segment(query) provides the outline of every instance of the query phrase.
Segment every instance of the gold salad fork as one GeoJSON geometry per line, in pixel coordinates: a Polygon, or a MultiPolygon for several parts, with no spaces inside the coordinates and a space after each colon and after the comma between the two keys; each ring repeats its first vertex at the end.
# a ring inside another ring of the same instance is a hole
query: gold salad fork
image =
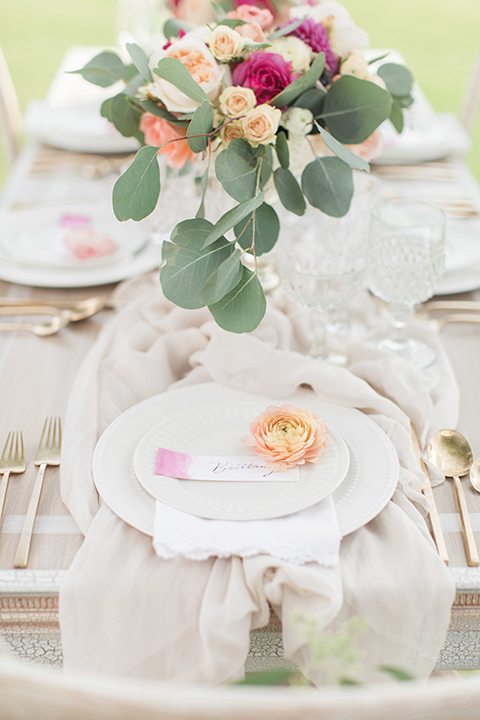
{"type": "Polygon", "coordinates": [[[61,429],[61,421],[59,417],[53,418],[46,417],[37,452],[35,463],[39,468],[29,504],[14,562],[14,568],[27,568],[32,535],[41,494],[45,472],[47,465],[60,466],[62,434],[61,429]]]}
{"type": "Polygon", "coordinates": [[[0,473],[4,473],[0,485],[0,519],[2,517],[9,480],[10,473],[23,473],[26,468],[24,449],[23,436],[21,431],[11,431],[8,435],[0,461],[0,473]]]}

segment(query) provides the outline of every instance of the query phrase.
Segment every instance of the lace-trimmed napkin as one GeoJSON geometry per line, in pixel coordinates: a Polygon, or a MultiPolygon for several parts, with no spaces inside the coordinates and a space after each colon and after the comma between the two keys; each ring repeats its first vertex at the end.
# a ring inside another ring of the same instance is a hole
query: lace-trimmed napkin
{"type": "MultiPolygon", "coordinates": [[[[340,369],[307,357],[307,313],[284,302],[270,302],[265,319],[255,333],[242,336],[226,333],[215,325],[206,309],[189,311],[173,306],[161,294],[157,274],[121,285],[116,296],[124,306],[103,329],[85,361],[72,390],[66,418],[61,469],[62,497],[86,538],[60,589],[60,620],[65,670],[192,682],[219,683],[242,677],[252,630],[266,626],[272,606],[281,620],[285,657],[298,665],[318,685],[323,676],[311,667],[309,646],[292,618],[296,610],[315,617],[320,628],[338,629],[350,616],[361,615],[369,630],[358,642],[363,656],[358,680],[370,681],[379,665],[401,666],[418,677],[429,676],[446,637],[455,590],[452,578],[437,553],[424,521],[428,503],[421,493],[422,474],[412,449],[410,423],[412,419],[421,443],[436,430],[457,424],[458,394],[451,368],[435,332],[427,323],[417,324],[422,336],[438,348],[437,364],[423,372],[360,341],[345,346],[349,367],[340,369]],[[301,385],[308,385],[321,400],[366,412],[390,438],[397,452],[400,466],[397,489],[391,501],[374,520],[342,539],[338,566],[330,568],[313,561],[300,565],[267,553],[248,557],[211,557],[194,561],[179,555],[166,561],[156,555],[150,538],[125,523],[100,502],[92,477],[92,455],[99,436],[112,421],[134,404],[172,388],[213,381],[273,399],[290,397],[301,385]]],[[[379,314],[366,295],[356,300],[357,313],[372,326],[379,314]]]]}
{"type": "Polygon", "coordinates": [[[155,527],[153,545],[158,556],[167,560],[180,556],[193,560],[205,560],[213,556],[225,558],[235,555],[244,558],[265,554],[299,565],[314,562],[330,568],[338,565],[341,536],[333,500],[330,496],[310,508],[281,518],[258,521],[223,521],[200,518],[172,508],[160,502],[156,502],[155,527]]]}

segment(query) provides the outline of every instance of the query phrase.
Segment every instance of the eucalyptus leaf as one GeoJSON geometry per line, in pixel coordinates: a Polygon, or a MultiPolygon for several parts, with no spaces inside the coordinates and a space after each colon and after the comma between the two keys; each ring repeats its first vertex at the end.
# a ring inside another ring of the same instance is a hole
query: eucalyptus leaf
{"type": "Polygon", "coordinates": [[[243,266],[241,262],[241,251],[236,247],[231,255],[224,260],[213,272],[206,281],[201,292],[201,299],[205,304],[210,305],[219,301],[236,286],[240,282],[243,271],[243,266]]]}
{"type": "Polygon", "coordinates": [[[210,158],[209,158],[207,166],[202,176],[200,181],[201,193],[201,201],[198,209],[196,214],[196,218],[205,218],[205,200],[206,192],[208,184],[208,178],[210,166],[210,158]]]}
{"type": "Polygon", "coordinates": [[[414,681],[415,677],[410,673],[400,668],[385,665],[381,665],[379,668],[380,671],[386,673],[396,680],[401,682],[405,682],[414,681]]]}
{"type": "MultiPolygon", "coordinates": [[[[269,180],[272,174],[273,156],[271,161],[269,162],[265,156],[261,161],[260,180],[259,184],[261,189],[263,189],[269,180]]],[[[271,146],[267,146],[267,150],[271,150],[271,146]]]]}
{"type": "Polygon", "coordinates": [[[409,69],[402,65],[391,63],[387,63],[382,65],[378,68],[377,73],[384,81],[391,95],[402,97],[408,95],[411,91],[414,80],[413,76],[409,69]]]}
{"type": "Polygon", "coordinates": [[[149,65],[149,58],[141,47],[134,43],[127,43],[126,48],[134,64],[145,81],[152,82],[153,79],[149,65]]]}
{"type": "Polygon", "coordinates": [[[209,100],[203,88],[195,82],[186,67],[178,59],[171,57],[164,57],[159,62],[157,67],[152,71],[158,76],[172,84],[190,98],[199,103],[209,100]]]}
{"type": "Polygon", "coordinates": [[[342,217],[348,212],[354,190],[352,169],[344,162],[335,156],[325,158],[317,158],[306,166],[302,174],[302,189],[310,204],[320,210],[327,215],[334,217],[342,217]]]}
{"type": "Polygon", "coordinates": [[[371,81],[360,79],[350,75],[344,75],[332,84],[326,95],[324,106],[320,118],[324,119],[331,135],[343,144],[358,144],[366,140],[383,121],[389,117],[391,111],[392,99],[388,92],[371,81]]]}
{"type": "Polygon", "coordinates": [[[284,132],[280,130],[276,137],[276,142],[275,147],[278,160],[281,166],[284,170],[288,170],[290,160],[288,144],[286,136],[284,132]]]}
{"type": "Polygon", "coordinates": [[[254,156],[250,151],[243,147],[248,144],[241,140],[233,140],[225,150],[221,151],[216,160],[215,165],[216,176],[226,192],[232,197],[239,202],[255,197],[257,175],[257,171],[255,165],[252,161],[254,156]]]}
{"type": "Polygon", "coordinates": [[[390,120],[398,133],[402,133],[404,126],[404,119],[403,115],[402,110],[399,104],[394,100],[392,104],[392,107],[390,116],[390,120]]]}
{"type": "Polygon", "coordinates": [[[381,55],[375,57],[368,61],[367,65],[371,65],[382,60],[387,57],[390,53],[390,51],[387,52],[381,55]]]}
{"type": "Polygon", "coordinates": [[[235,246],[224,237],[221,238],[207,248],[202,248],[205,236],[213,226],[207,220],[199,219],[194,219],[180,222],[172,233],[170,242],[163,243],[162,257],[167,263],[161,268],[160,279],[163,291],[166,297],[180,307],[191,309],[201,308],[205,305],[201,298],[201,293],[205,283],[215,270],[233,253],[235,246]]]}
{"type": "Polygon", "coordinates": [[[221,25],[229,27],[233,29],[238,26],[247,24],[246,21],[239,19],[229,18],[225,17],[218,21],[217,25],[221,25]]]}
{"type": "Polygon", "coordinates": [[[116,129],[125,137],[134,137],[139,130],[139,125],[141,117],[141,113],[127,100],[127,96],[123,93],[118,93],[112,100],[110,110],[112,121],[116,129]]]}
{"type": "Polygon", "coordinates": [[[249,52],[255,52],[260,51],[272,46],[269,42],[256,42],[247,37],[244,40],[244,50],[247,50],[249,52]]]}
{"type": "Polygon", "coordinates": [[[139,150],[130,166],[115,184],[113,191],[113,209],[118,220],[123,221],[130,219],[138,221],[143,219],[153,211],[157,203],[160,190],[160,175],[157,157],[158,147],[146,146],[139,150]]]}
{"type": "Polygon", "coordinates": [[[197,153],[203,152],[208,146],[208,139],[207,135],[212,131],[214,122],[214,109],[209,101],[205,101],[196,110],[187,130],[187,141],[192,152],[197,153]],[[190,137],[196,135],[203,135],[203,137],[190,137]]]}
{"type": "Polygon", "coordinates": [[[278,30],[273,33],[267,38],[269,41],[285,36],[289,34],[295,30],[303,23],[307,16],[297,19],[293,22],[290,23],[286,26],[278,30]]]}
{"type": "Polygon", "coordinates": [[[103,102],[101,106],[101,116],[105,118],[111,122],[113,122],[112,115],[112,109],[113,97],[110,97],[103,102]]]}
{"type": "Polygon", "coordinates": [[[188,122],[184,120],[178,119],[171,113],[165,108],[150,100],[142,100],[138,102],[142,108],[149,113],[166,120],[172,124],[183,128],[188,127],[188,122]]]}
{"type": "Polygon", "coordinates": [[[84,79],[93,84],[103,87],[108,87],[120,80],[124,80],[127,67],[116,53],[109,51],[105,51],[92,58],[83,68],[73,71],[68,74],[80,74],[84,79]]]}
{"type": "Polygon", "coordinates": [[[241,280],[234,288],[217,303],[208,306],[218,326],[228,331],[238,333],[252,332],[259,324],[266,313],[266,301],[264,292],[256,273],[243,266],[241,280]]]}
{"type": "MultiPolygon", "coordinates": [[[[271,251],[275,245],[279,236],[280,226],[280,222],[277,214],[273,208],[265,202],[255,212],[255,253],[257,257],[271,251]]],[[[251,213],[235,226],[234,230],[237,241],[242,248],[246,250],[252,246],[253,234],[253,223],[249,221],[252,219],[253,213],[251,213]]]]}
{"type": "MultiPolygon", "coordinates": [[[[321,52],[316,57],[309,69],[302,75],[287,86],[280,94],[273,98],[272,103],[275,107],[280,108],[291,105],[295,100],[307,90],[313,87],[322,75],[325,67],[325,53],[321,52]]],[[[337,82],[332,85],[335,86],[337,82]]]]}
{"type": "Polygon", "coordinates": [[[186,33],[191,32],[191,27],[186,23],[182,21],[175,18],[169,18],[164,24],[163,29],[163,33],[166,38],[178,37],[180,30],[186,33]]]}
{"type": "Polygon", "coordinates": [[[333,138],[326,130],[322,128],[316,123],[319,132],[323,140],[327,146],[336,156],[349,165],[357,169],[365,171],[369,174],[371,165],[362,158],[356,155],[346,147],[333,138]]]}
{"type": "Polygon", "coordinates": [[[313,116],[315,117],[321,114],[326,96],[326,90],[315,87],[308,90],[298,97],[293,104],[292,107],[298,107],[310,110],[313,116]]]}
{"type": "Polygon", "coordinates": [[[305,213],[306,205],[303,193],[296,179],[290,170],[286,170],[282,168],[277,168],[274,172],[274,184],[280,200],[283,206],[288,210],[301,217],[305,213]]]}
{"type": "Polygon", "coordinates": [[[264,190],[252,199],[247,199],[225,213],[217,222],[206,239],[204,245],[205,247],[212,243],[233,227],[262,204],[265,196],[265,190],[264,190]]]}

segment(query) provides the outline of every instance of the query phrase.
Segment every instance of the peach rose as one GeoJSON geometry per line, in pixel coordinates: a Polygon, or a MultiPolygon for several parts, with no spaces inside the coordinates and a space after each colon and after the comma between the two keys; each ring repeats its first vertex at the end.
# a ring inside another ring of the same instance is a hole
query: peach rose
{"type": "MultiPolygon", "coordinates": [[[[200,85],[207,95],[208,99],[213,102],[217,99],[223,79],[225,68],[217,63],[214,57],[205,44],[200,38],[187,34],[179,40],[173,43],[168,49],[161,52],[156,58],[157,62],[165,57],[173,57],[183,63],[196,83],[200,85]]],[[[149,93],[160,100],[170,112],[191,113],[201,104],[193,100],[180,91],[172,84],[153,73],[154,81],[146,87],[149,93]]]]}
{"type": "Polygon", "coordinates": [[[230,117],[238,117],[245,114],[255,107],[256,103],[256,98],[252,89],[239,86],[230,86],[224,90],[220,96],[219,101],[220,108],[223,113],[230,117]]]}
{"type": "Polygon", "coordinates": [[[266,38],[265,34],[260,26],[257,22],[253,22],[241,26],[237,26],[237,31],[241,36],[249,39],[256,43],[262,43],[266,42],[266,38]]]}
{"type": "Polygon", "coordinates": [[[329,434],[328,429],[322,419],[317,415],[305,409],[296,409],[292,406],[287,404],[280,406],[270,406],[249,425],[250,435],[243,438],[242,443],[249,446],[259,455],[268,459],[267,468],[274,471],[283,472],[296,465],[311,462],[317,465],[320,456],[329,441],[329,434]]]}
{"type": "MultiPolygon", "coordinates": [[[[175,140],[178,138],[185,138],[187,129],[174,126],[167,121],[152,114],[148,113],[143,113],[140,123],[140,130],[144,133],[146,144],[154,146],[159,146],[171,140],[175,140]]],[[[190,149],[185,139],[170,143],[159,150],[159,154],[165,154],[167,165],[172,168],[179,169],[183,168],[187,161],[196,162],[196,155],[190,149]]]]}
{"type": "Polygon", "coordinates": [[[371,162],[377,158],[382,154],[384,147],[383,135],[378,127],[372,134],[372,135],[363,142],[355,145],[347,145],[345,146],[356,155],[368,162],[371,162]]]}
{"type": "Polygon", "coordinates": [[[244,38],[237,32],[228,26],[219,25],[209,34],[208,42],[211,52],[216,58],[222,62],[229,62],[240,54],[244,48],[245,42],[244,38]]]}
{"type": "Polygon", "coordinates": [[[238,138],[243,139],[244,135],[242,125],[240,120],[234,120],[223,127],[220,131],[220,137],[222,141],[222,146],[227,147],[231,141],[238,138]]]}
{"type": "Polygon", "coordinates": [[[271,12],[267,8],[261,9],[252,5],[245,4],[238,6],[236,10],[227,13],[227,17],[231,19],[237,19],[242,20],[249,24],[253,22],[258,23],[262,30],[266,30],[273,24],[274,18],[271,12]]]}
{"type": "Polygon", "coordinates": [[[242,120],[242,124],[245,138],[254,148],[261,144],[267,144],[273,141],[276,133],[281,115],[281,110],[275,109],[269,105],[263,104],[251,109],[242,120]]]}

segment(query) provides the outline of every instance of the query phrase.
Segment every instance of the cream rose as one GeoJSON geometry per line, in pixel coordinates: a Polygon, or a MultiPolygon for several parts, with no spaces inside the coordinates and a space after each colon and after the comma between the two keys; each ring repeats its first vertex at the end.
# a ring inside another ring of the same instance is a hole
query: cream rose
{"type": "Polygon", "coordinates": [[[233,29],[227,26],[222,25],[218,25],[211,33],[208,39],[208,44],[213,55],[219,60],[223,62],[227,62],[238,56],[244,48],[245,40],[242,36],[233,29]]]}
{"type": "Polygon", "coordinates": [[[231,141],[238,138],[243,139],[244,135],[242,124],[240,120],[233,120],[220,130],[220,136],[222,143],[222,147],[227,147],[231,141]]]}
{"type": "Polygon", "coordinates": [[[271,41],[271,46],[265,51],[281,55],[286,62],[290,62],[292,66],[292,72],[295,74],[303,74],[309,68],[312,57],[312,53],[311,48],[307,45],[298,37],[291,36],[278,38],[271,41]]]}
{"type": "Polygon", "coordinates": [[[249,111],[242,120],[242,124],[245,138],[254,148],[261,144],[267,144],[272,142],[276,133],[281,115],[281,111],[266,104],[262,104],[249,111]]]}
{"type": "Polygon", "coordinates": [[[219,103],[221,111],[226,115],[232,117],[238,117],[247,113],[255,107],[256,103],[256,98],[252,89],[239,86],[232,86],[225,89],[220,96],[219,103]]]}
{"type": "MultiPolygon", "coordinates": [[[[184,64],[194,80],[200,85],[207,95],[208,99],[213,102],[217,99],[222,83],[224,75],[224,68],[218,64],[204,42],[197,37],[190,35],[185,35],[182,39],[178,40],[156,58],[157,62],[165,57],[174,57],[184,64]]],[[[200,104],[187,96],[172,84],[153,73],[154,81],[148,87],[149,93],[160,100],[170,112],[179,112],[186,113],[193,112],[200,104]]]]}
{"type": "Polygon", "coordinates": [[[367,79],[369,76],[369,68],[367,63],[361,50],[354,49],[350,52],[345,60],[341,63],[339,71],[340,75],[352,75],[361,79],[367,79]]]}

